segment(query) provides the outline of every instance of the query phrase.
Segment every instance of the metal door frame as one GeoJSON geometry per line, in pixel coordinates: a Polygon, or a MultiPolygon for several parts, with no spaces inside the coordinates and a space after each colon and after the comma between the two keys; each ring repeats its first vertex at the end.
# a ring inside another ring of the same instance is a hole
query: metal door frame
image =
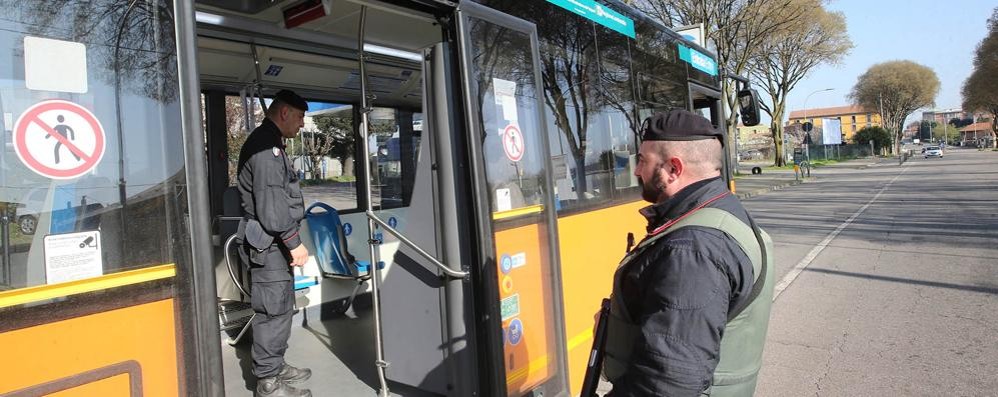
{"type": "MultiPolygon", "coordinates": [[[[478,260],[473,270],[477,316],[475,323],[480,349],[479,354],[487,359],[479,360],[479,371],[483,395],[506,396],[503,341],[501,317],[499,310],[499,298],[494,237],[482,141],[477,135],[477,126],[481,124],[476,110],[481,105],[473,94],[470,70],[472,63],[472,55],[468,47],[471,43],[468,17],[472,17],[526,34],[530,37],[533,75],[539,99],[543,94],[543,82],[540,70],[539,41],[535,24],[473,2],[461,2],[456,11],[458,45],[457,49],[465,116],[464,125],[468,142],[468,152],[471,168],[473,201],[479,236],[478,260]]],[[[567,352],[564,325],[563,293],[561,285],[560,250],[557,235],[557,215],[551,186],[545,186],[544,202],[547,226],[549,263],[554,281],[551,286],[552,300],[555,304],[552,317],[558,325],[555,331],[556,347],[560,352],[557,362],[559,370],[546,384],[554,380],[562,382],[565,386],[564,394],[569,392],[567,352]]],[[[549,185],[553,180],[550,148],[547,131],[540,131],[545,169],[544,176],[549,185]]],[[[536,108],[538,124],[543,130],[547,125],[541,101],[536,108]]]]}

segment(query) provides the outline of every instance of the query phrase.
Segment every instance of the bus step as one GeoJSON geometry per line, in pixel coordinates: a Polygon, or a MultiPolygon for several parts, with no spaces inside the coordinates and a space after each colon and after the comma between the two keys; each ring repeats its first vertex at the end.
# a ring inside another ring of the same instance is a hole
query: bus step
{"type": "Polygon", "coordinates": [[[254,313],[249,302],[233,301],[224,301],[219,303],[219,311],[220,331],[226,331],[242,327],[247,323],[254,313]]]}

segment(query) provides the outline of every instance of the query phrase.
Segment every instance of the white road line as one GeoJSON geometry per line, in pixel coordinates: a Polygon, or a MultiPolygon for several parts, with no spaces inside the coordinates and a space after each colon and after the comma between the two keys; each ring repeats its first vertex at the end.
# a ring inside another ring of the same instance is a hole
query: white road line
{"type": "Polygon", "coordinates": [[[791,285],[805,268],[809,266],[814,259],[825,249],[838,234],[852,223],[857,218],[887,190],[909,167],[904,167],[902,171],[883,187],[880,190],[876,195],[833,231],[829,234],[804,257],[796,265],[788,274],[781,279],[774,289],[773,301],[775,302],[782,292],[791,285]]]}

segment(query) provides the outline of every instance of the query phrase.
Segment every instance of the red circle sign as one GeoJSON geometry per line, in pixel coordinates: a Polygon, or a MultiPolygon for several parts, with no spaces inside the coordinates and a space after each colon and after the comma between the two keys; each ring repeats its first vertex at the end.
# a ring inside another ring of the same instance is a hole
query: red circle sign
{"type": "Polygon", "coordinates": [[[62,100],[46,100],[38,103],[27,109],[18,119],[15,125],[12,141],[16,154],[27,167],[40,175],[55,179],[70,179],[78,177],[93,169],[100,161],[104,153],[105,145],[104,130],[95,116],[87,109],[75,103],[62,100]]]}
{"type": "Polygon", "coordinates": [[[511,124],[506,127],[503,132],[502,137],[503,148],[506,156],[512,161],[517,162],[521,160],[525,151],[525,146],[522,133],[516,125],[511,124]]]}

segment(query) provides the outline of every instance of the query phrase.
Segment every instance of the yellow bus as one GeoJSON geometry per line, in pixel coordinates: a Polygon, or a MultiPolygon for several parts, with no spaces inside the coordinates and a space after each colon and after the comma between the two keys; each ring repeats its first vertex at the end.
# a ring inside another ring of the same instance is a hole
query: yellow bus
{"type": "Polygon", "coordinates": [[[305,129],[287,147],[303,180],[305,205],[319,202],[336,209],[340,226],[332,229],[357,260],[382,264],[335,271],[320,252],[327,243],[311,217],[303,226],[304,242],[313,256],[301,272],[288,361],[314,369],[309,387],[315,395],[577,396],[592,341],[592,320],[625,247],[627,234],[642,232],[640,187],[633,173],[641,120],[655,112],[679,107],[698,111],[723,129],[720,86],[723,74],[710,52],[617,0],[439,1],[300,0],[296,1],[30,0],[0,2],[0,110],[4,123],[0,173],[3,253],[0,286],[0,396],[250,395],[254,386],[245,325],[252,321],[243,268],[225,255],[240,213],[233,182],[239,147],[276,91],[290,88],[309,101],[305,129]]]}

